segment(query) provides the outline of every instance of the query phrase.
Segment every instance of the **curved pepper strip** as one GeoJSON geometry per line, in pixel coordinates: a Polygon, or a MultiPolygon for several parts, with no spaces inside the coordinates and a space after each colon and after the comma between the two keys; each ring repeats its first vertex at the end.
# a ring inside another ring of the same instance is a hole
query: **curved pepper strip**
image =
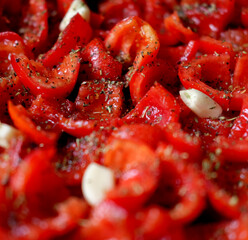
{"type": "Polygon", "coordinates": [[[164,130],[165,136],[167,141],[177,150],[188,154],[188,161],[192,163],[198,163],[201,158],[203,153],[202,150],[202,142],[200,138],[192,136],[186,132],[181,129],[181,124],[179,123],[170,123],[164,130]]]}
{"type": "Polygon", "coordinates": [[[133,140],[144,143],[151,147],[154,151],[159,143],[160,142],[165,141],[165,138],[164,133],[161,129],[161,128],[157,126],[153,126],[145,124],[133,124],[127,125],[125,124],[119,128],[113,131],[113,132],[110,138],[119,139],[133,140]],[[156,139],[156,142],[154,142],[154,139],[156,139]]]}
{"type": "MultiPolygon", "coordinates": [[[[203,177],[193,165],[185,163],[181,155],[176,151],[175,151],[171,145],[161,144],[156,151],[158,156],[161,160],[161,179],[159,183],[163,185],[158,187],[158,191],[161,187],[162,191],[165,189],[163,187],[167,184],[175,189],[177,197],[177,201],[173,201],[174,205],[167,210],[171,219],[174,223],[179,225],[188,223],[195,219],[201,212],[205,206],[205,198],[206,194],[205,187],[205,183],[203,177]],[[174,180],[172,176],[172,175],[174,175],[174,180]]],[[[168,196],[167,198],[166,194],[164,199],[159,197],[163,192],[157,192],[160,201],[168,201],[168,196]]]]}
{"type": "Polygon", "coordinates": [[[49,98],[54,97],[66,97],[70,94],[74,87],[76,83],[79,71],[80,65],[80,56],[79,52],[75,51],[65,56],[62,63],[58,66],[51,70],[44,67],[42,63],[37,62],[30,60],[24,55],[17,56],[12,53],[11,62],[13,67],[17,75],[20,79],[24,86],[28,89],[35,95],[41,94],[49,98]]]}
{"type": "Polygon", "coordinates": [[[160,45],[159,40],[157,34],[153,28],[147,23],[138,17],[135,16],[127,18],[118,23],[114,28],[113,27],[105,40],[105,44],[106,48],[112,52],[114,56],[117,56],[120,61],[129,65],[133,63],[134,69],[139,69],[142,65],[144,66],[148,63],[154,60],[159,50],[160,45]]]}
{"type": "Polygon", "coordinates": [[[71,118],[67,118],[63,116],[60,116],[59,127],[65,132],[71,135],[79,138],[82,137],[86,136],[92,133],[93,132],[105,127],[112,127],[112,128],[121,126],[123,123],[122,119],[117,118],[109,119],[103,122],[102,122],[98,120],[75,120],[71,118]]]}
{"type": "Polygon", "coordinates": [[[56,175],[51,163],[52,158],[55,157],[56,150],[52,147],[47,147],[49,148],[37,149],[28,154],[19,165],[17,169],[11,178],[10,183],[11,188],[13,191],[13,195],[17,197],[24,194],[26,199],[26,203],[29,209],[34,212],[39,212],[37,209],[51,211],[55,203],[60,202],[64,200],[69,196],[69,192],[63,184],[63,181],[56,175]],[[55,188],[58,192],[54,192],[55,188]]]}
{"type": "Polygon", "coordinates": [[[96,120],[103,121],[120,117],[122,112],[123,98],[123,85],[116,82],[111,81],[107,82],[94,80],[96,81],[91,81],[83,82],[80,87],[75,103],[76,108],[80,113],[84,120],[96,120]]]}
{"type": "Polygon", "coordinates": [[[71,52],[76,51],[81,51],[77,48],[82,48],[84,45],[88,43],[91,38],[92,34],[92,30],[89,24],[78,14],[76,14],[71,20],[67,27],[65,29],[58,38],[57,42],[54,45],[45,55],[41,56],[41,61],[44,65],[44,66],[52,68],[53,67],[59,64],[64,61],[63,60],[64,56],[71,52]]]}
{"type": "Polygon", "coordinates": [[[197,89],[207,95],[218,103],[226,111],[230,106],[231,92],[230,94],[229,88],[231,84],[231,78],[229,70],[230,56],[225,54],[215,55],[202,56],[198,59],[193,60],[189,62],[184,63],[179,66],[179,77],[183,85],[186,89],[191,88],[197,89]],[[212,83],[212,87],[206,84],[207,83],[212,83]],[[204,80],[206,83],[205,83],[200,80],[204,80]],[[224,90],[218,90],[222,88],[224,90]],[[212,70],[215,69],[215,71],[212,70]]]}
{"type": "Polygon", "coordinates": [[[166,18],[164,20],[165,29],[171,34],[172,34],[175,39],[175,42],[178,43],[180,42],[187,43],[191,40],[194,40],[198,38],[198,35],[195,33],[189,28],[185,27],[179,17],[177,12],[175,12],[166,18]]]}
{"type": "MultiPolygon", "coordinates": [[[[23,223],[18,224],[13,228],[11,232],[6,231],[9,238],[5,240],[23,239],[27,240],[31,240],[35,239],[40,240],[48,239],[69,233],[78,227],[78,223],[81,219],[87,215],[87,206],[85,202],[78,198],[74,197],[70,197],[63,202],[59,203],[55,206],[55,211],[56,215],[54,217],[40,218],[35,217],[31,218],[31,222],[23,223]],[[25,229],[25,231],[22,230],[25,229]]],[[[1,229],[0,232],[1,235],[1,229]]]]}
{"type": "Polygon", "coordinates": [[[193,1],[188,1],[186,0],[181,3],[181,14],[185,20],[185,25],[193,29],[200,35],[205,35],[213,37],[218,38],[221,32],[222,32],[232,19],[234,11],[235,6],[234,5],[234,1],[230,0],[223,1],[221,0],[214,1],[210,4],[209,2],[202,2],[197,0],[193,1]]]}
{"type": "Polygon", "coordinates": [[[82,62],[80,72],[85,70],[87,77],[88,80],[95,80],[95,79],[99,80],[104,79],[113,81],[117,81],[121,79],[122,71],[122,64],[112,57],[106,49],[103,42],[100,39],[96,38],[86,45],[81,54],[82,60],[82,62]]]}
{"type": "MultiPolygon", "coordinates": [[[[209,153],[209,158],[204,160],[203,165],[203,170],[205,173],[207,186],[207,190],[209,199],[215,210],[216,210],[223,216],[230,218],[235,218],[239,217],[243,213],[247,213],[248,209],[248,203],[247,205],[248,195],[246,189],[247,184],[248,180],[248,173],[246,168],[247,164],[247,161],[243,162],[239,160],[234,161],[233,156],[236,152],[229,156],[227,156],[226,148],[225,150],[219,145],[218,148],[212,149],[216,150],[209,153]]],[[[225,138],[220,138],[220,140],[226,144],[225,138]]],[[[239,158],[238,154],[235,158],[239,158]]],[[[236,144],[240,144],[237,141],[236,144]]],[[[232,150],[230,148],[230,153],[232,150]]]]}
{"type": "Polygon", "coordinates": [[[120,175],[117,186],[108,192],[106,198],[127,209],[131,210],[135,210],[141,207],[148,199],[155,190],[158,182],[159,170],[159,162],[156,156],[154,151],[148,146],[140,142],[136,142],[132,140],[112,139],[107,146],[108,152],[107,150],[104,156],[104,165],[114,170],[114,171],[117,176],[120,175]],[[130,206],[130,201],[132,203],[130,206]]]}
{"type": "Polygon", "coordinates": [[[44,0],[29,0],[26,6],[24,7],[26,8],[24,13],[22,22],[19,31],[23,38],[25,43],[32,52],[37,53],[41,50],[47,40],[48,34],[48,15],[46,1],[44,0]]]}
{"type": "Polygon", "coordinates": [[[234,140],[237,139],[244,139],[246,142],[248,139],[248,122],[247,124],[248,118],[248,97],[246,93],[244,97],[243,95],[243,101],[242,108],[239,115],[235,120],[233,123],[233,125],[230,133],[229,138],[234,140]]]}
{"type": "Polygon", "coordinates": [[[6,31],[8,32],[1,32],[0,35],[0,58],[1,64],[0,71],[0,75],[6,77],[12,73],[13,73],[13,70],[9,56],[10,55],[14,53],[17,54],[24,54],[30,57],[34,56],[33,55],[25,44],[23,40],[19,35],[14,32],[6,31]]]}
{"type": "Polygon", "coordinates": [[[136,105],[144,96],[151,87],[156,81],[166,88],[166,87],[171,88],[176,84],[178,80],[177,77],[177,73],[173,66],[168,62],[161,59],[157,59],[151,63],[147,64],[138,70],[133,73],[130,81],[129,86],[131,97],[134,105],[136,105]]]}
{"type": "Polygon", "coordinates": [[[187,227],[185,233],[186,240],[207,240],[211,239],[215,240],[219,239],[226,240],[231,240],[235,235],[235,240],[243,240],[243,239],[248,237],[248,222],[247,215],[245,215],[241,217],[230,221],[225,220],[221,222],[213,223],[201,224],[201,223],[191,226],[187,227]]]}
{"type": "Polygon", "coordinates": [[[79,233],[74,240],[79,239],[89,239],[94,240],[115,238],[116,239],[135,239],[135,228],[137,224],[134,216],[130,212],[111,201],[106,200],[94,208],[92,212],[88,222],[81,228],[79,233]]]}
{"type": "Polygon", "coordinates": [[[180,109],[178,104],[174,96],[159,84],[155,82],[155,84],[137,104],[135,108],[128,113],[123,119],[124,122],[129,123],[148,123],[152,125],[157,125],[163,128],[167,125],[172,122],[179,122],[179,117],[180,109]]]}
{"type": "Polygon", "coordinates": [[[27,111],[22,105],[19,105],[15,106],[10,100],[8,103],[8,108],[10,116],[16,127],[25,134],[33,141],[38,144],[52,145],[56,144],[57,140],[59,136],[58,133],[53,132],[49,132],[41,129],[40,127],[36,126],[32,120],[31,120],[27,111]]]}

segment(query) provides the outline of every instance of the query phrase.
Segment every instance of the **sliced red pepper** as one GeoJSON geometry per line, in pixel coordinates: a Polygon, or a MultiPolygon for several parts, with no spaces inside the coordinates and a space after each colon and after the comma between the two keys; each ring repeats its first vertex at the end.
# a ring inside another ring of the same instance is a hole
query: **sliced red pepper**
{"type": "Polygon", "coordinates": [[[169,32],[173,34],[173,36],[177,41],[177,43],[181,41],[185,43],[187,43],[191,40],[197,39],[198,38],[197,34],[193,32],[190,28],[186,28],[183,24],[179,17],[177,12],[175,12],[168,17],[164,19],[165,29],[169,32]]]}
{"type": "Polygon", "coordinates": [[[21,27],[19,31],[22,35],[25,43],[29,48],[32,52],[39,53],[45,43],[47,39],[48,31],[48,16],[46,2],[45,0],[29,0],[27,4],[24,8],[23,21],[22,19],[21,27]]]}
{"type": "Polygon", "coordinates": [[[65,200],[69,195],[68,191],[63,184],[62,180],[56,175],[52,167],[51,162],[52,159],[55,155],[55,148],[44,148],[35,150],[26,156],[24,160],[20,164],[15,174],[12,176],[10,184],[14,194],[18,195],[25,194],[27,203],[26,203],[32,211],[37,211],[37,209],[42,209],[47,211],[51,211],[55,203],[65,200]],[[56,188],[59,192],[53,192],[56,188]]]}
{"type": "Polygon", "coordinates": [[[121,119],[118,118],[110,119],[103,121],[102,122],[98,120],[75,120],[72,118],[66,118],[61,116],[60,119],[59,125],[62,130],[71,135],[77,137],[83,137],[88,135],[94,131],[96,131],[102,128],[110,127],[115,128],[113,127],[118,127],[123,124],[121,119]]]}
{"type": "Polygon", "coordinates": [[[217,222],[209,223],[203,224],[205,223],[201,223],[191,226],[187,227],[185,233],[186,240],[207,240],[211,239],[216,240],[220,239],[223,240],[231,240],[234,235],[236,240],[242,240],[243,236],[246,237],[248,236],[248,229],[247,231],[248,221],[247,217],[246,215],[236,219],[229,221],[225,220],[217,222]]]}
{"type": "Polygon", "coordinates": [[[40,217],[34,216],[29,220],[17,222],[13,228],[7,232],[7,236],[6,240],[12,240],[20,237],[20,232],[23,239],[38,239],[36,238],[45,239],[50,239],[58,236],[65,235],[78,227],[78,222],[87,215],[88,208],[85,202],[78,198],[74,197],[70,197],[63,202],[59,203],[54,206],[54,215],[47,217],[40,217]],[[22,230],[25,229],[25,231],[22,230]]]}
{"type": "Polygon", "coordinates": [[[171,123],[164,129],[165,137],[166,135],[166,140],[177,150],[181,152],[186,154],[185,156],[188,161],[192,163],[198,162],[201,158],[203,153],[202,150],[202,144],[201,139],[190,135],[190,134],[182,130],[181,124],[177,123],[171,123]]]}
{"type": "Polygon", "coordinates": [[[117,24],[110,32],[105,40],[105,44],[106,48],[112,52],[114,56],[117,56],[120,60],[129,65],[133,63],[134,69],[139,69],[142,65],[144,66],[148,63],[155,59],[160,47],[159,40],[157,35],[155,31],[149,24],[142,20],[138,17],[131,17],[125,19],[117,24]]]}
{"type": "MultiPolygon", "coordinates": [[[[208,195],[211,203],[218,212],[222,215],[229,218],[235,218],[239,217],[243,213],[247,213],[248,209],[248,203],[247,205],[248,195],[246,190],[248,179],[247,164],[247,160],[243,162],[240,161],[239,156],[242,152],[241,148],[239,153],[234,151],[234,153],[229,156],[226,150],[219,145],[219,147],[215,149],[215,152],[211,152],[209,156],[209,160],[205,159],[203,163],[203,169],[206,175],[208,195]],[[236,160],[233,158],[236,152],[236,160]]],[[[228,143],[224,138],[220,140],[226,144],[228,143]]],[[[227,151],[230,152],[233,150],[231,149],[227,151]]],[[[236,144],[240,144],[237,141],[236,144]]]]}
{"type": "Polygon", "coordinates": [[[89,220],[83,228],[82,226],[79,236],[76,236],[75,240],[78,239],[89,239],[94,240],[115,238],[116,239],[135,239],[135,232],[136,220],[132,214],[121,207],[117,205],[111,201],[104,201],[94,208],[90,217],[89,220]]]}
{"type": "Polygon", "coordinates": [[[81,57],[82,55],[82,61],[81,72],[82,70],[86,71],[87,77],[87,79],[92,80],[96,80],[94,79],[100,80],[103,78],[107,80],[116,81],[120,80],[122,72],[122,64],[112,57],[107,51],[103,43],[100,39],[94,39],[88,44],[82,52],[81,57]]]}
{"type": "Polygon", "coordinates": [[[26,109],[21,105],[19,105],[15,106],[10,100],[8,103],[8,108],[10,116],[14,124],[17,128],[28,136],[33,141],[38,144],[54,145],[56,142],[58,138],[58,134],[54,132],[49,132],[41,129],[41,127],[35,125],[30,118],[28,113],[26,109]]]}
{"type": "Polygon", "coordinates": [[[12,53],[19,54],[26,54],[30,56],[32,56],[28,50],[26,45],[24,43],[22,38],[17,34],[13,32],[1,32],[0,35],[0,60],[1,64],[0,69],[0,76],[7,77],[12,73],[13,73],[13,69],[11,65],[10,57],[12,53]]]}
{"type": "Polygon", "coordinates": [[[186,89],[193,88],[198,90],[204,93],[210,97],[223,107],[225,110],[229,108],[230,102],[230,92],[231,78],[229,69],[230,61],[230,56],[225,54],[218,54],[214,55],[202,56],[198,59],[193,60],[190,62],[185,63],[179,66],[179,76],[181,81],[183,85],[186,89]]]}
{"type": "Polygon", "coordinates": [[[179,226],[173,224],[167,211],[163,208],[159,206],[155,205],[152,205],[148,207],[144,209],[143,209],[136,213],[136,218],[138,219],[139,223],[140,224],[136,230],[136,232],[139,232],[141,236],[145,239],[160,239],[165,238],[179,240],[183,240],[184,238],[184,234],[183,229],[179,226]]]}
{"type": "Polygon", "coordinates": [[[212,150],[216,150],[221,152],[221,156],[227,161],[236,162],[247,162],[248,146],[248,141],[232,138],[218,137],[211,147],[212,150]]]}
{"type": "Polygon", "coordinates": [[[156,187],[158,179],[159,169],[159,163],[158,163],[154,152],[151,148],[146,145],[142,143],[129,140],[123,140],[120,139],[111,141],[106,147],[108,149],[104,156],[104,165],[114,170],[117,175],[121,174],[119,181],[116,187],[107,194],[107,198],[113,201],[119,205],[127,209],[135,210],[142,206],[149,197],[154,191],[156,187]],[[130,206],[130,201],[132,203],[130,206]]]}
{"type": "Polygon", "coordinates": [[[75,187],[81,186],[82,179],[84,172],[87,167],[91,162],[95,162],[101,164],[102,164],[103,160],[103,146],[105,146],[109,137],[113,130],[111,126],[105,126],[104,129],[97,130],[97,129],[93,132],[85,137],[78,138],[72,141],[68,141],[67,145],[60,147],[59,146],[58,155],[56,159],[54,159],[54,164],[58,173],[64,180],[67,186],[77,186],[75,187]]]}
{"type": "Polygon", "coordinates": [[[237,51],[248,50],[248,30],[246,29],[229,29],[226,31],[221,33],[220,38],[221,41],[225,41],[231,44],[232,44],[233,50],[237,52],[237,51]]]}
{"type": "Polygon", "coordinates": [[[47,67],[53,67],[59,64],[64,61],[63,60],[64,56],[74,50],[79,51],[78,48],[82,48],[84,45],[88,43],[91,38],[92,34],[92,30],[89,24],[78,14],[76,14],[71,20],[70,22],[63,32],[62,32],[57,41],[54,45],[51,50],[50,50],[44,55],[41,58],[42,63],[47,67]]]}
{"type": "Polygon", "coordinates": [[[205,197],[206,193],[205,188],[205,184],[202,177],[198,171],[193,165],[187,164],[184,162],[181,155],[175,152],[172,146],[168,145],[161,144],[159,148],[157,149],[157,153],[161,160],[161,175],[160,184],[154,196],[160,204],[167,206],[171,220],[177,224],[184,224],[190,222],[198,216],[205,207],[205,197]],[[175,190],[171,190],[172,187],[175,190]]]}
{"type": "MultiPolygon", "coordinates": [[[[231,132],[229,137],[233,140],[236,139],[245,139],[246,142],[248,138],[248,125],[247,121],[248,117],[248,96],[244,96],[243,98],[243,102],[241,111],[239,115],[235,120],[232,127],[231,132]]],[[[242,81],[241,79],[240,81],[242,81]]]]}
{"type": "Polygon", "coordinates": [[[206,149],[212,144],[216,137],[221,136],[228,137],[233,125],[231,119],[233,118],[215,119],[203,118],[199,118],[193,114],[189,115],[185,120],[184,118],[183,126],[184,124],[183,129],[187,132],[192,135],[197,135],[202,140],[203,148],[206,149]]]}
{"type": "Polygon", "coordinates": [[[35,95],[41,94],[47,97],[65,97],[69,95],[73,89],[76,83],[79,71],[80,63],[80,58],[79,60],[80,52],[74,51],[64,57],[63,61],[60,65],[55,68],[51,70],[45,68],[42,63],[37,62],[30,60],[25,56],[21,55],[17,57],[16,55],[12,55],[11,62],[14,69],[24,86],[28,89],[35,95]]]}
{"type": "Polygon", "coordinates": [[[174,88],[172,87],[176,85],[178,79],[177,78],[177,73],[173,66],[168,62],[165,61],[161,59],[159,59],[155,61],[142,67],[139,70],[135,71],[131,78],[130,85],[129,83],[131,97],[134,104],[136,105],[144,96],[154,83],[156,81],[166,88],[174,88]]]}
{"type": "Polygon", "coordinates": [[[112,133],[111,138],[120,139],[124,139],[138,141],[142,142],[150,146],[151,148],[156,149],[156,148],[160,141],[165,141],[165,137],[163,131],[157,126],[152,126],[145,124],[132,124],[130,125],[124,125],[112,133]],[[156,139],[156,142],[153,140],[156,139]]]}
{"type": "Polygon", "coordinates": [[[246,90],[248,86],[247,82],[248,80],[248,76],[247,78],[248,71],[246,65],[247,67],[248,59],[248,54],[242,54],[238,59],[235,68],[233,82],[233,87],[236,88],[240,89],[242,92],[242,90],[246,90]]]}
{"type": "Polygon", "coordinates": [[[87,81],[89,82],[83,82],[79,90],[79,92],[75,102],[77,108],[85,120],[90,120],[90,119],[103,121],[103,120],[111,118],[115,118],[120,117],[122,111],[123,97],[122,88],[122,84],[119,85],[118,82],[116,84],[112,84],[104,81],[91,81],[93,82],[87,81]]]}
{"type": "Polygon", "coordinates": [[[74,0],[56,0],[58,8],[58,10],[61,16],[63,17],[66,13],[68,10],[70,6],[73,1],[74,0]]]}
{"type": "Polygon", "coordinates": [[[152,125],[157,125],[163,128],[168,124],[172,122],[178,122],[179,118],[180,109],[174,96],[159,84],[155,82],[155,84],[138,103],[135,108],[128,113],[123,119],[126,123],[148,123],[152,125]]]}
{"type": "Polygon", "coordinates": [[[210,3],[202,2],[197,0],[195,1],[185,1],[181,4],[182,8],[181,12],[182,16],[185,20],[185,24],[196,31],[200,35],[207,35],[218,39],[219,34],[223,31],[232,18],[234,7],[234,1],[230,0],[224,1],[218,0],[210,3]]]}
{"type": "Polygon", "coordinates": [[[113,0],[111,1],[105,1],[100,3],[99,5],[99,9],[100,13],[104,16],[103,26],[107,29],[111,29],[112,28],[122,20],[129,17],[136,16],[140,16],[141,14],[139,7],[137,3],[131,0],[113,0]]]}

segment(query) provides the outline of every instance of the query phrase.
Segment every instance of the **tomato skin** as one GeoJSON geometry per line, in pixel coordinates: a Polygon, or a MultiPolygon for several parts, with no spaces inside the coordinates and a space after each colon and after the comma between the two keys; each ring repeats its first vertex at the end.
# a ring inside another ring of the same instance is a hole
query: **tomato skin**
{"type": "Polygon", "coordinates": [[[94,79],[100,80],[103,78],[107,80],[116,81],[120,80],[122,72],[122,67],[121,63],[114,59],[107,51],[103,43],[100,39],[96,38],[91,41],[91,42],[87,44],[81,55],[83,59],[83,62],[86,62],[86,64],[82,66],[86,72],[88,81],[89,80],[96,80],[94,79]]]}
{"type": "Polygon", "coordinates": [[[57,65],[63,61],[64,56],[71,52],[71,51],[76,50],[83,47],[86,43],[88,43],[91,38],[92,34],[92,30],[89,24],[78,14],[76,14],[71,20],[70,22],[63,32],[62,32],[57,41],[51,49],[46,54],[41,57],[41,62],[45,65],[43,66],[48,67],[52,68],[52,67],[57,65]],[[78,29],[82,29],[79,32],[78,29]]]}
{"type": "Polygon", "coordinates": [[[55,69],[50,70],[45,68],[42,63],[36,62],[28,59],[26,56],[22,55],[17,57],[16,55],[12,55],[11,60],[12,65],[15,71],[26,88],[30,89],[31,93],[35,95],[41,94],[47,97],[65,97],[69,95],[73,89],[76,83],[80,65],[79,58],[79,54],[77,51],[68,54],[64,58],[62,63],[55,69]]]}

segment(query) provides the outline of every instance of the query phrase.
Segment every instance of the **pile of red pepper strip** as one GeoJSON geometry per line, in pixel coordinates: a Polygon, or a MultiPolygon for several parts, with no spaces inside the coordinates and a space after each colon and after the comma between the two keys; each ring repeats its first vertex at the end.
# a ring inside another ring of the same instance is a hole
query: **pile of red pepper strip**
{"type": "Polygon", "coordinates": [[[4,123],[16,128],[19,133],[7,141],[7,147],[0,143],[0,239],[8,240],[81,239],[92,240],[111,239],[158,240],[162,239],[181,240],[248,240],[248,137],[248,2],[244,0],[109,0],[81,2],[90,7],[90,21],[88,22],[79,14],[74,15],[62,33],[58,27],[73,0],[1,0],[0,5],[0,130],[4,123]],[[105,198],[95,206],[90,206],[82,194],[81,184],[86,168],[93,162],[111,169],[115,178],[115,187],[106,193],[105,198]],[[218,119],[200,118],[187,107],[179,96],[179,90],[192,88],[201,91],[221,106],[223,113],[218,119]]]}

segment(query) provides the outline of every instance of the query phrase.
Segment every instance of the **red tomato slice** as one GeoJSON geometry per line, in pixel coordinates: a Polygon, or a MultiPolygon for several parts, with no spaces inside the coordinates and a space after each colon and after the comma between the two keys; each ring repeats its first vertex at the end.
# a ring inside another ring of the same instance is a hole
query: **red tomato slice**
{"type": "Polygon", "coordinates": [[[76,49],[81,48],[87,43],[88,43],[91,38],[92,34],[92,30],[89,24],[78,14],[76,14],[71,20],[70,22],[63,32],[62,32],[54,46],[45,55],[41,56],[41,60],[45,67],[53,67],[59,64],[64,61],[63,60],[64,56],[76,49]]]}
{"type": "Polygon", "coordinates": [[[80,52],[74,51],[65,56],[62,63],[54,69],[50,70],[46,69],[42,64],[29,59],[23,55],[18,56],[13,55],[11,60],[13,68],[23,84],[27,88],[35,95],[41,94],[47,97],[65,97],[69,95],[73,89],[76,83],[79,71],[80,64],[79,53],[80,52]]]}

